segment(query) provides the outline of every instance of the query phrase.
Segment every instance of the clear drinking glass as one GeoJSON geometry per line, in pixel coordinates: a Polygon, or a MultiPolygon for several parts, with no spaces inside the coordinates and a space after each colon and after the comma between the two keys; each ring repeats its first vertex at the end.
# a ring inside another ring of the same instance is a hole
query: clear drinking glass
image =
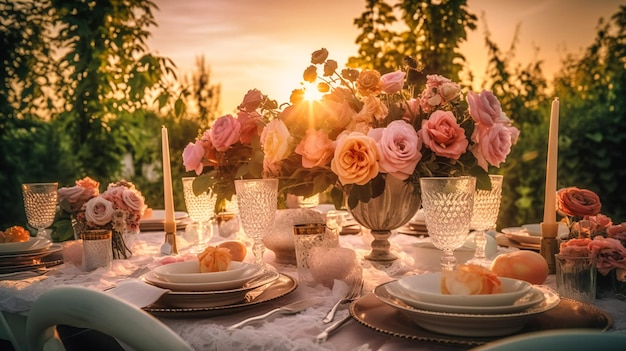
{"type": "Polygon", "coordinates": [[[54,222],[57,203],[57,199],[58,183],[32,183],[22,184],[24,206],[28,224],[38,230],[37,236],[50,240],[51,238],[46,229],[51,226],[54,222]]]}
{"type": "Polygon", "coordinates": [[[256,264],[263,267],[263,256],[265,248],[263,244],[262,240],[271,228],[273,227],[277,206],[278,179],[249,179],[245,180],[235,180],[238,208],[242,226],[246,234],[254,240],[253,249],[256,264]]]}
{"type": "Polygon", "coordinates": [[[491,190],[476,189],[474,196],[474,204],[470,228],[474,230],[474,241],[476,246],[475,253],[472,259],[467,262],[487,267],[492,263],[485,255],[485,246],[486,244],[485,231],[490,230],[495,228],[502,197],[502,189],[503,175],[490,175],[491,190]]]}
{"type": "Polygon", "coordinates": [[[420,177],[422,203],[426,224],[430,238],[435,247],[443,251],[443,255],[441,259],[442,270],[453,270],[456,264],[456,259],[454,255],[454,250],[462,246],[468,236],[473,207],[476,179],[472,177],[420,177]]]}
{"type": "Polygon", "coordinates": [[[205,241],[210,239],[210,234],[208,238],[205,238],[207,232],[211,227],[211,221],[215,216],[214,211],[216,200],[216,196],[209,190],[197,195],[195,193],[193,189],[193,182],[196,177],[182,177],[184,198],[188,214],[194,225],[190,226],[187,226],[186,233],[188,236],[193,238],[192,244],[204,245],[205,241]]]}

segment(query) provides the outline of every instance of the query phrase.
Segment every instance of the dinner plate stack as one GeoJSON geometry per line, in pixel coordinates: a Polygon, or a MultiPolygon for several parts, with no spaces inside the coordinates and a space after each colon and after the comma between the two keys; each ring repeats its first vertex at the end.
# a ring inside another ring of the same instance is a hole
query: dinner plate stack
{"type": "Polygon", "coordinates": [[[64,261],[60,260],[48,260],[50,255],[60,252],[62,248],[60,244],[54,244],[49,240],[35,237],[31,237],[29,241],[23,242],[0,243],[0,274],[14,273],[18,272],[34,270],[60,264],[64,261]]]}
{"type": "Polygon", "coordinates": [[[440,293],[441,273],[429,273],[404,277],[397,280],[380,285],[374,289],[375,296],[382,302],[399,310],[422,328],[433,332],[450,335],[473,337],[488,337],[509,335],[521,330],[529,319],[536,314],[545,312],[557,306],[560,301],[558,294],[547,287],[535,286],[520,280],[505,278],[500,278],[502,285],[502,292],[497,294],[481,295],[449,295],[440,293]]]}
{"type": "Polygon", "coordinates": [[[228,270],[220,272],[204,273],[199,273],[199,264],[197,260],[162,265],[143,275],[140,279],[145,283],[171,290],[156,301],[159,306],[174,308],[204,308],[240,304],[251,298],[250,293],[257,289],[270,286],[280,278],[280,274],[272,270],[265,270],[253,264],[242,262],[232,261],[228,270]]]}
{"type": "MultiPolygon", "coordinates": [[[[163,210],[152,210],[149,216],[141,219],[139,224],[139,228],[141,232],[153,231],[164,231],[165,211],[163,210]]],[[[184,230],[188,224],[192,223],[188,213],[181,211],[176,211],[175,216],[176,226],[177,230],[184,230]]]]}
{"type": "MultiPolygon", "coordinates": [[[[509,227],[501,229],[501,231],[508,241],[508,246],[538,251],[540,250],[541,236],[541,229],[540,224],[525,224],[519,227],[509,227]]],[[[561,236],[566,235],[570,232],[565,223],[559,223],[558,235],[561,236]]]]}

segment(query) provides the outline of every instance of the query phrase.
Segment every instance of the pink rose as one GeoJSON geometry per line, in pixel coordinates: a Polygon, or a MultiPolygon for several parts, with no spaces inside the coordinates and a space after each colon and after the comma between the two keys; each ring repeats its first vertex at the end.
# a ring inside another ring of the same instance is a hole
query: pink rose
{"type": "Polygon", "coordinates": [[[626,222],[624,222],[616,225],[612,225],[607,228],[607,235],[611,238],[613,238],[622,241],[626,241],[626,222]]]}
{"type": "Polygon", "coordinates": [[[97,187],[96,188],[88,187],[88,188],[77,185],[73,187],[64,187],[59,189],[57,195],[57,200],[61,207],[66,211],[72,213],[80,210],[84,203],[90,199],[98,195],[99,191],[97,187]]]}
{"type": "Polygon", "coordinates": [[[398,71],[388,73],[381,76],[382,85],[382,91],[387,94],[391,94],[398,93],[402,89],[404,84],[404,80],[406,73],[400,70],[396,70],[398,71]]]}
{"type": "Polygon", "coordinates": [[[238,120],[229,114],[218,118],[214,123],[210,130],[210,138],[213,146],[217,151],[224,152],[232,145],[239,141],[240,137],[240,132],[241,126],[238,120]]]}
{"type": "Polygon", "coordinates": [[[204,167],[202,161],[205,151],[201,140],[196,140],[196,143],[188,143],[188,144],[183,151],[183,163],[186,171],[190,171],[194,170],[197,175],[201,174],[204,167]]]}
{"type": "Polygon", "coordinates": [[[97,196],[87,202],[86,207],[85,214],[87,221],[97,225],[101,226],[105,225],[112,220],[114,212],[112,203],[101,196],[97,196]]]}
{"type": "Polygon", "coordinates": [[[378,174],[379,168],[378,161],[379,157],[375,140],[368,136],[358,132],[340,135],[337,141],[334,156],[331,162],[331,170],[338,176],[339,180],[343,185],[352,184],[364,185],[372,179],[378,174]]]}
{"type": "Polygon", "coordinates": [[[407,179],[413,172],[422,155],[419,150],[421,149],[421,143],[415,130],[411,125],[402,120],[397,120],[392,122],[385,128],[379,128],[373,129],[367,134],[377,142],[378,150],[380,157],[379,166],[382,172],[388,173],[401,180],[407,179]]]}
{"type": "Polygon", "coordinates": [[[343,100],[338,102],[331,100],[324,100],[327,111],[326,123],[331,130],[336,131],[340,130],[346,127],[351,121],[356,114],[357,113],[353,110],[348,101],[343,100]]]}
{"type": "Polygon", "coordinates": [[[478,165],[487,171],[489,164],[496,167],[500,167],[500,163],[505,162],[513,144],[512,129],[517,130],[515,127],[508,127],[500,123],[487,127],[477,123],[472,136],[472,140],[476,143],[470,149],[478,161],[478,165]]]}
{"type": "Polygon", "coordinates": [[[581,238],[579,239],[573,239],[565,241],[560,244],[560,248],[559,253],[564,256],[573,257],[588,257],[590,254],[589,245],[592,239],[586,238],[581,238]]]}
{"type": "Polygon", "coordinates": [[[145,198],[138,192],[134,190],[129,189],[125,189],[122,193],[122,199],[128,208],[138,213],[142,214],[144,207],[145,198]]]}
{"type": "Polygon", "coordinates": [[[626,268],[626,250],[620,241],[612,238],[605,238],[601,236],[596,236],[589,245],[589,248],[591,252],[591,256],[596,259],[596,266],[599,273],[605,275],[614,268],[619,268],[623,269],[626,268]]]}
{"type": "Polygon", "coordinates": [[[418,135],[426,146],[439,156],[451,158],[457,160],[466,150],[469,143],[465,136],[465,131],[456,121],[454,114],[449,111],[436,110],[431,115],[429,119],[422,121],[422,125],[418,135]]]}
{"type": "Polygon", "coordinates": [[[263,100],[263,96],[261,92],[257,89],[253,89],[248,91],[244,97],[243,101],[237,108],[244,111],[249,112],[255,111],[260,105],[263,100]]]}
{"type": "Polygon", "coordinates": [[[333,156],[334,150],[333,142],[330,140],[325,132],[320,130],[308,129],[305,136],[297,146],[295,150],[296,153],[302,156],[302,166],[306,168],[312,168],[318,166],[323,166],[327,164],[333,156]]]}
{"type": "Polygon", "coordinates": [[[472,91],[468,92],[467,99],[470,115],[475,122],[485,126],[490,127],[497,123],[508,121],[501,108],[500,103],[495,95],[490,91],[483,90],[480,94],[472,91]]]}
{"type": "Polygon", "coordinates": [[[425,89],[422,92],[420,96],[420,108],[426,113],[430,113],[438,106],[457,97],[460,92],[460,86],[447,78],[439,75],[427,75],[427,80],[425,89]]]}
{"type": "Polygon", "coordinates": [[[240,133],[240,142],[244,144],[250,144],[253,138],[260,135],[261,127],[261,122],[262,118],[260,114],[255,111],[251,112],[247,112],[239,111],[237,118],[241,126],[240,133]]]}

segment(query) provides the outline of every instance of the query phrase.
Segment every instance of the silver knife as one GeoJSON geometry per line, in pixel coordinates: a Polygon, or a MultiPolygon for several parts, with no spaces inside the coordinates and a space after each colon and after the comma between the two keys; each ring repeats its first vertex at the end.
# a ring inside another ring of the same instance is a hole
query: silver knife
{"type": "Polygon", "coordinates": [[[308,300],[302,300],[271,310],[267,313],[252,317],[246,319],[230,326],[227,330],[233,330],[241,327],[249,323],[263,320],[272,316],[276,314],[294,314],[304,310],[316,304],[321,301],[314,299],[310,299],[308,300]]]}

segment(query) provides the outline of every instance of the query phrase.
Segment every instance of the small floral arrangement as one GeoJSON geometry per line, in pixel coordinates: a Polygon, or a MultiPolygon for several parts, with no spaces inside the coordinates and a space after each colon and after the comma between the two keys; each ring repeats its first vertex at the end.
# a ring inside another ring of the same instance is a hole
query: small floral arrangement
{"type": "Polygon", "coordinates": [[[568,257],[590,257],[595,259],[597,271],[606,276],[612,269],[618,269],[620,274],[626,271],[626,222],[617,225],[613,224],[611,218],[601,214],[601,203],[597,194],[590,190],[572,187],[557,190],[557,212],[563,216],[562,221],[566,223],[570,229],[569,237],[560,244],[560,255],[568,257]]]}
{"type": "Polygon", "coordinates": [[[63,187],[58,190],[59,209],[65,213],[69,213],[72,219],[75,231],[81,232],[85,230],[102,229],[112,230],[113,236],[114,258],[127,257],[130,252],[123,240],[123,233],[139,233],[139,223],[147,207],[144,198],[139,190],[131,182],[124,180],[109,184],[105,192],[99,193],[99,183],[88,176],[75,182],[74,187],[63,187]]]}
{"type": "Polygon", "coordinates": [[[330,189],[336,207],[343,206],[343,193],[364,202],[381,195],[388,175],[412,183],[419,192],[419,178],[425,176],[451,176],[472,175],[477,177],[479,187],[489,189],[488,171],[490,166],[499,167],[506,159],[519,136],[519,131],[501,109],[499,101],[491,91],[470,92],[464,97],[460,85],[440,75],[427,75],[425,86],[418,86],[418,79],[423,76],[414,60],[407,58],[404,69],[382,75],[376,70],[359,70],[347,68],[339,72],[337,62],[328,58],[328,50],[320,49],[312,53],[311,64],[303,73],[304,81],[315,85],[323,95],[320,101],[305,100],[306,88],[293,90],[288,104],[279,105],[257,90],[250,90],[238,107],[237,117],[230,114],[221,117],[194,142],[189,143],[182,154],[185,170],[197,173],[194,189],[198,193],[211,189],[218,197],[217,206],[235,193],[232,179],[245,178],[279,178],[281,192],[307,197],[330,189]]]}

